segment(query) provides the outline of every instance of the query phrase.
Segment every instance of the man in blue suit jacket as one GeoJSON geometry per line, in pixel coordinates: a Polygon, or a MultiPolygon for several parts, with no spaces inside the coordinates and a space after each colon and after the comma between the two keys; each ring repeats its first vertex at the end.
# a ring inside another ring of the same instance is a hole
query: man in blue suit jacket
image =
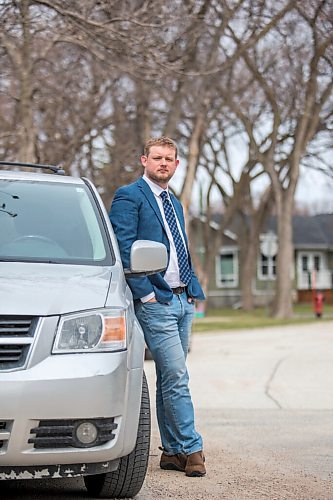
{"type": "Polygon", "coordinates": [[[161,469],[184,471],[190,477],[201,476],[206,473],[204,462],[202,438],[195,428],[193,406],[188,386],[188,374],[186,366],[186,360],[193,317],[195,299],[204,300],[204,294],[193,269],[189,252],[182,207],[179,201],[168,191],[168,183],[174,174],[179,163],[176,144],[169,138],[161,137],[147,141],[141,160],[145,175],[131,185],[122,187],[116,191],[110,212],[110,218],[117,237],[124,267],[129,267],[130,251],[134,241],[143,239],[161,242],[166,246],[169,259],[166,271],[151,276],[127,279],[135,301],[136,314],[144,333],[146,342],[151,352],[156,365],[157,382],[156,399],[156,409],[163,450],[160,462],[161,469]]]}

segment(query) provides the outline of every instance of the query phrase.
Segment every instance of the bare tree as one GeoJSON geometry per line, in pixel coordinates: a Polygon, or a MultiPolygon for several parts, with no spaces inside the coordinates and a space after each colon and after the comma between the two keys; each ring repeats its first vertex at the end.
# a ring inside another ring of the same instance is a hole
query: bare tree
{"type": "MultiPolygon", "coordinates": [[[[301,162],[311,143],[329,124],[327,117],[332,114],[333,107],[332,96],[333,87],[332,74],[332,60],[329,56],[332,52],[333,37],[331,9],[328,1],[318,1],[316,2],[302,2],[290,18],[285,20],[279,27],[283,51],[287,52],[284,58],[284,74],[286,78],[281,78],[279,88],[266,79],[266,95],[270,101],[274,118],[271,137],[271,141],[276,144],[274,157],[270,163],[266,163],[265,167],[271,178],[274,194],[278,219],[278,233],[279,249],[277,261],[277,274],[276,295],[273,313],[275,317],[289,317],[292,311],[291,288],[291,270],[293,259],[292,232],[292,218],[295,192],[299,176],[301,162]],[[299,32],[297,40],[291,29],[295,30],[295,22],[305,31],[303,37],[299,32]],[[288,98],[284,95],[288,79],[292,86],[288,91],[288,98]]],[[[261,79],[258,65],[253,67],[253,58],[246,63],[253,74],[261,79]]],[[[281,66],[275,58],[276,70],[281,66]]],[[[271,60],[269,66],[273,66],[271,60]]]]}
{"type": "Polygon", "coordinates": [[[182,71],[176,71],[173,84],[175,90],[168,104],[169,112],[165,130],[169,133],[173,132],[179,136],[184,146],[182,151],[187,161],[187,173],[180,191],[181,198],[187,217],[197,170],[200,163],[200,158],[205,141],[206,132],[211,125],[210,121],[213,114],[209,113],[216,101],[216,96],[221,97],[221,79],[225,85],[224,92],[229,95],[231,89],[223,75],[236,65],[241,56],[253,47],[260,43],[280,20],[295,6],[295,0],[283,2],[281,6],[269,10],[270,16],[256,16],[261,22],[253,23],[253,16],[257,2],[219,2],[213,0],[203,2],[195,13],[194,22],[189,33],[191,37],[195,34],[194,40],[186,43],[186,36],[183,44],[184,50],[180,60],[185,62],[182,71]],[[234,25],[242,25],[242,36],[238,43],[232,42],[230,34],[233,30],[234,25]],[[186,57],[188,49],[191,57],[186,57]],[[177,128],[172,130],[177,122],[177,128]]]}
{"type": "MultiPolygon", "coordinates": [[[[332,114],[332,66],[331,59],[333,37],[329,3],[325,1],[297,4],[289,14],[280,19],[269,34],[259,43],[243,52],[239,61],[231,70],[229,78],[234,92],[229,94],[222,86],[220,91],[224,98],[225,107],[237,116],[247,136],[250,147],[249,155],[269,174],[277,212],[279,249],[277,263],[277,273],[276,294],[273,312],[274,317],[288,317],[292,314],[291,283],[291,270],[293,262],[292,229],[292,217],[295,191],[299,177],[299,171],[302,160],[307,154],[312,143],[330,127],[330,118],[332,114]]],[[[238,47],[242,46],[243,32],[237,33],[233,26],[230,26],[230,35],[238,47]]]]}
{"type": "MultiPolygon", "coordinates": [[[[148,0],[72,0],[4,0],[0,6],[0,59],[4,70],[0,88],[0,100],[3,112],[0,118],[0,154],[2,158],[61,163],[71,172],[90,177],[96,182],[107,205],[116,187],[137,177],[141,167],[137,162],[143,142],[151,135],[166,133],[176,139],[187,168],[185,179],[176,190],[188,214],[198,167],[207,168],[212,181],[206,194],[208,212],[212,187],[219,190],[225,204],[227,221],[236,213],[251,214],[254,225],[239,241],[252,252],[244,252],[244,276],[252,275],[259,228],[265,213],[268,195],[263,195],[259,205],[254,203],[251,186],[257,176],[269,176],[278,216],[279,243],[277,289],[274,313],[277,317],[291,314],[290,268],[292,260],[291,217],[300,164],[309,165],[315,156],[323,169],[329,170],[323,150],[329,144],[332,120],[332,12],[329,0],[281,0],[277,2],[257,0],[210,0],[165,2],[148,0]],[[232,189],[228,191],[219,177],[222,168],[228,168],[225,139],[231,132],[247,137],[247,158],[242,172],[231,176],[232,189]],[[216,123],[222,132],[218,137],[216,123]]],[[[207,265],[213,259],[211,250],[206,247],[207,265]]],[[[250,297],[244,277],[243,296],[250,297]]],[[[243,301],[251,307],[251,297],[243,301]]]]}
{"type": "Polygon", "coordinates": [[[201,159],[201,164],[205,166],[211,178],[211,183],[208,190],[205,210],[208,221],[213,217],[209,195],[213,185],[220,194],[224,209],[223,217],[220,224],[219,231],[211,231],[208,224],[205,225],[204,233],[205,255],[201,267],[202,277],[207,277],[211,270],[211,262],[221,246],[223,231],[231,227],[236,234],[240,250],[239,256],[241,301],[244,309],[248,310],[254,308],[253,283],[255,276],[260,234],[270,212],[273,201],[270,184],[261,196],[252,192],[252,184],[261,177],[267,175],[262,167],[258,163],[257,156],[251,144],[243,144],[243,150],[249,149],[243,164],[235,164],[233,141],[242,134],[241,124],[234,113],[227,115],[222,111],[215,113],[215,123],[209,132],[210,137],[206,142],[204,155],[206,159],[201,159]]]}
{"type": "Polygon", "coordinates": [[[5,2],[1,8],[1,23],[3,28],[9,26],[8,30],[0,29],[0,37],[1,43],[6,53],[3,58],[10,62],[12,69],[12,80],[6,84],[6,92],[14,94],[16,105],[15,115],[17,115],[17,122],[14,123],[7,119],[6,141],[14,142],[13,134],[15,129],[15,140],[19,145],[19,157],[26,162],[32,162],[36,160],[35,139],[37,133],[33,118],[33,94],[34,90],[33,83],[33,60],[30,24],[29,0],[23,0],[18,3],[18,7],[11,9],[11,2],[5,2]],[[20,33],[20,45],[15,44],[15,32],[13,27],[18,19],[16,26],[20,33]]]}
{"type": "Polygon", "coordinates": [[[147,119],[143,128],[143,116],[147,114],[150,84],[158,73],[154,55],[158,53],[156,46],[163,38],[161,34],[161,20],[157,19],[150,2],[94,2],[87,0],[83,2],[71,2],[70,9],[67,2],[42,2],[24,0],[16,2],[6,1],[0,6],[1,36],[3,49],[0,56],[7,70],[2,83],[1,104],[7,111],[0,122],[0,143],[2,155],[7,159],[18,159],[22,161],[59,163],[72,172],[94,178],[100,185],[107,201],[118,185],[131,179],[136,175],[137,166],[135,161],[151,126],[147,119]],[[152,35],[157,34],[152,44],[152,35]]]}

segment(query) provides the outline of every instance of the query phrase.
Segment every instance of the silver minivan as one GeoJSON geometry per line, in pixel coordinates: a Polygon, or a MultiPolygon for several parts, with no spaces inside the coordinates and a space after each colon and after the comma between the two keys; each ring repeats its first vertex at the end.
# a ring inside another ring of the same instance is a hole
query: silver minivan
{"type": "Polygon", "coordinates": [[[0,480],[53,478],[83,476],[89,494],[94,497],[117,498],[133,497],[140,490],[146,474],[150,437],[150,410],[148,389],[143,370],[145,345],[142,331],[134,314],[133,299],[125,278],[158,272],[167,266],[166,248],[158,243],[146,241],[135,241],[131,251],[131,269],[123,269],[117,243],[106,211],[97,190],[89,180],[67,176],[59,169],[50,166],[50,173],[33,173],[20,170],[15,163],[16,171],[0,170],[0,480]]]}

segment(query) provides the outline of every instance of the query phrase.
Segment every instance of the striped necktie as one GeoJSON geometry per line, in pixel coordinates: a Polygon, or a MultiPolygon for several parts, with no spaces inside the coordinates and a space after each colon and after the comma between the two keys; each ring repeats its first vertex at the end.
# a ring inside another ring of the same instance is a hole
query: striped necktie
{"type": "Polygon", "coordinates": [[[160,195],[162,201],[166,220],[170,229],[174,242],[176,250],[177,255],[180,279],[186,286],[188,284],[191,276],[191,272],[188,260],[187,252],[177,225],[176,218],[173,207],[166,191],[162,191],[160,195]]]}

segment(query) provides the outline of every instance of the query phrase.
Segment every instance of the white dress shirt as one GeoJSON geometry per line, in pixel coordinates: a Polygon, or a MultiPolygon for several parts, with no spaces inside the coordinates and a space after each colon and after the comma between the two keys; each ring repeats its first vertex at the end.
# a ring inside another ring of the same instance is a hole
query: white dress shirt
{"type": "MultiPolygon", "coordinates": [[[[170,244],[170,257],[169,264],[166,270],[164,277],[165,280],[171,288],[175,288],[181,286],[186,286],[180,280],[178,263],[177,254],[173,238],[168,224],[166,220],[162,200],[160,196],[163,190],[161,187],[149,179],[147,176],[143,175],[143,178],[147,183],[155,196],[156,201],[160,210],[166,231],[170,244]]],[[[186,246],[184,237],[176,212],[174,211],[178,229],[183,241],[186,250],[186,246]]],[[[141,302],[146,302],[155,296],[154,291],[148,295],[141,298],[141,302]]],[[[172,209],[174,210],[173,206],[171,201],[172,209]]],[[[165,191],[167,191],[169,196],[168,188],[165,191]]]]}

